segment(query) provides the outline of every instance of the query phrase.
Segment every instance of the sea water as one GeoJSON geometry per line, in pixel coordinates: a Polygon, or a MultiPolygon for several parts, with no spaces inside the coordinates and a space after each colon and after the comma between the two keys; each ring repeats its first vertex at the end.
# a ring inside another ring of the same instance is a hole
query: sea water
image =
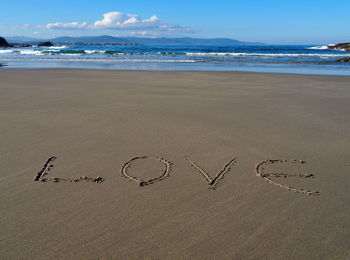
{"type": "Polygon", "coordinates": [[[286,73],[320,74],[337,75],[350,75],[350,63],[340,63],[335,60],[344,57],[350,57],[350,52],[338,50],[329,50],[326,46],[304,45],[232,45],[228,46],[198,45],[175,46],[161,45],[154,46],[146,45],[60,45],[51,47],[7,48],[0,48],[0,63],[6,65],[0,69],[60,68],[98,69],[121,70],[157,70],[170,71],[174,70],[193,71],[240,71],[286,73]]]}

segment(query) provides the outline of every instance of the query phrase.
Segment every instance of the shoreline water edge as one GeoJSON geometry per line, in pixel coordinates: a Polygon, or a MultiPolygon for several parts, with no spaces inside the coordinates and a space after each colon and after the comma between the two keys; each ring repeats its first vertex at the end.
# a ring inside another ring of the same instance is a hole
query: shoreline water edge
{"type": "Polygon", "coordinates": [[[350,58],[350,53],[343,50],[329,49],[325,46],[295,45],[241,45],[229,46],[205,45],[148,46],[138,45],[134,46],[124,45],[58,45],[52,46],[17,48],[0,48],[0,62],[3,66],[2,69],[28,69],[59,68],[95,69],[118,70],[127,70],[172,71],[236,71],[259,72],[337,75],[350,75],[350,64],[336,61],[342,58],[350,58]]]}

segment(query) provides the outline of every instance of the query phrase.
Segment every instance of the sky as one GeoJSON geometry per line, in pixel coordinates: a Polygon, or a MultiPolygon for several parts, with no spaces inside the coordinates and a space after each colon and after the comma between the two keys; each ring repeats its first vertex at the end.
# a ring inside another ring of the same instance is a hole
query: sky
{"type": "Polygon", "coordinates": [[[247,1],[223,0],[210,1],[206,0],[189,0],[185,1],[181,0],[131,0],[127,1],[111,0],[96,1],[84,0],[71,0],[49,1],[45,0],[1,1],[0,6],[0,36],[26,36],[44,39],[62,36],[76,36],[99,35],[152,37],[166,37],[229,38],[251,42],[261,42],[269,44],[325,44],[343,42],[350,42],[350,0],[340,0],[333,2],[329,0],[251,0],[247,1]]]}

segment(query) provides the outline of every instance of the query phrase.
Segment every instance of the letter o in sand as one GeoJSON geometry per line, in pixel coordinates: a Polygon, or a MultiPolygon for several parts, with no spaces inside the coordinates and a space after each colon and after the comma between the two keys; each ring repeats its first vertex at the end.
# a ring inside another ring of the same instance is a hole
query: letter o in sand
{"type": "Polygon", "coordinates": [[[141,186],[145,186],[164,179],[169,176],[170,171],[172,163],[162,158],[158,157],[153,157],[144,156],[140,157],[135,157],[130,160],[123,165],[121,172],[123,177],[127,178],[134,182],[138,183],[141,186]],[[161,175],[155,178],[147,180],[143,180],[132,176],[128,173],[128,168],[130,168],[132,164],[132,163],[137,160],[153,160],[157,161],[161,163],[165,166],[163,170],[162,171],[161,175]]]}

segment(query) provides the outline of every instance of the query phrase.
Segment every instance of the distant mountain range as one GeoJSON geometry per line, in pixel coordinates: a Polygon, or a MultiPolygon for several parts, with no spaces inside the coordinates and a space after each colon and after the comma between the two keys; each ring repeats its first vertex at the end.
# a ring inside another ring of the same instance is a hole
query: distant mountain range
{"type": "Polygon", "coordinates": [[[222,38],[204,39],[187,37],[179,38],[164,38],[166,37],[158,38],[129,37],[117,37],[105,35],[101,36],[91,36],[69,37],[61,37],[50,39],[40,39],[28,37],[23,37],[19,36],[13,37],[4,37],[11,43],[35,43],[45,41],[49,41],[55,44],[121,44],[129,44],[152,45],[232,45],[255,44],[261,44],[263,43],[251,42],[242,42],[237,40],[226,38],[222,38]]]}
{"type": "Polygon", "coordinates": [[[17,36],[13,36],[11,37],[3,37],[10,43],[18,43],[35,42],[40,42],[44,41],[44,39],[32,38],[33,37],[17,36]]]}

